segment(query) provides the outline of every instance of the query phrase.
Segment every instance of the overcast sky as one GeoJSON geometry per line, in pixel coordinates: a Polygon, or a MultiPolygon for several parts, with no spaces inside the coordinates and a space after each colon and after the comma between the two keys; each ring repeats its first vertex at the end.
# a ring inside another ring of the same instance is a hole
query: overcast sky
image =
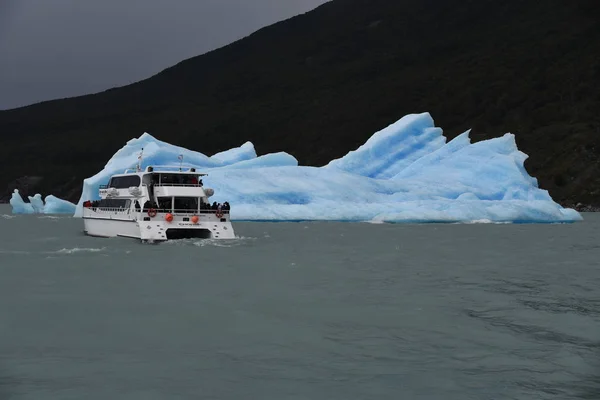
{"type": "Polygon", "coordinates": [[[144,79],[184,59],[201,54],[234,41],[270,24],[313,9],[328,0],[0,0],[0,109],[8,109],[41,101],[96,92],[144,79]]]}

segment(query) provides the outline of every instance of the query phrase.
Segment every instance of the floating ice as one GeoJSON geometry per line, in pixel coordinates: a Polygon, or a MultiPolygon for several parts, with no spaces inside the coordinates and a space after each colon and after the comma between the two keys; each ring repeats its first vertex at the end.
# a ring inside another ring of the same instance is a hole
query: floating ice
{"type": "Polygon", "coordinates": [[[28,196],[29,201],[32,208],[35,213],[43,213],[44,211],[44,202],[40,194],[36,194],[34,197],[28,196]]]}
{"type": "Polygon", "coordinates": [[[57,198],[52,195],[47,196],[44,201],[38,193],[32,197],[28,195],[29,203],[24,202],[24,201],[16,188],[11,197],[10,202],[13,214],[35,214],[39,213],[44,214],[71,214],[76,212],[76,205],[67,201],[57,198]]]}
{"type": "Polygon", "coordinates": [[[15,189],[13,193],[9,202],[12,207],[13,214],[34,214],[36,211],[31,203],[25,203],[19,193],[18,189],[15,189]]]}
{"type": "Polygon", "coordinates": [[[44,214],[72,214],[76,212],[76,205],[65,200],[60,199],[52,195],[50,195],[45,198],[44,214]]]}
{"type": "MultiPolygon", "coordinates": [[[[528,175],[524,167],[527,156],[518,150],[512,134],[472,144],[467,131],[447,144],[441,129],[434,126],[433,118],[427,113],[408,115],[373,135],[365,144],[322,167],[299,166],[294,156],[282,152],[257,157],[254,147],[249,141],[239,147],[210,156],[162,142],[147,134],[131,140],[110,159],[103,170],[85,180],[75,216],[81,215],[83,201],[98,199],[98,186],[107,183],[111,175],[135,167],[143,147],[143,167],[154,165],[193,166],[209,175],[203,178],[205,186],[216,189],[211,201],[229,201],[232,206],[231,215],[233,220],[263,220],[276,221],[321,220],[393,222],[570,222],[583,219],[575,210],[564,208],[554,202],[546,190],[539,189],[536,179],[528,175]],[[183,161],[177,159],[181,153],[183,161]]],[[[11,200],[14,213],[35,212],[33,205],[28,205],[11,200]]],[[[46,197],[45,213],[50,208],[46,197]]],[[[50,203],[54,204],[59,199],[53,198],[50,203]]]]}

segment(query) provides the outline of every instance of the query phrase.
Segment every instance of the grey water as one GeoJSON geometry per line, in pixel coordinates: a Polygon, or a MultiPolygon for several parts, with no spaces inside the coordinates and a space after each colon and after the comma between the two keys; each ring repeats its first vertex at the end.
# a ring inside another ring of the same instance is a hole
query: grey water
{"type": "Polygon", "coordinates": [[[102,239],[83,236],[81,220],[63,216],[11,216],[8,206],[0,209],[0,399],[345,399],[600,399],[600,214],[584,214],[585,221],[573,224],[518,225],[508,224],[446,224],[288,223],[235,223],[238,238],[231,241],[187,240],[151,245],[128,239],[102,239]]]}

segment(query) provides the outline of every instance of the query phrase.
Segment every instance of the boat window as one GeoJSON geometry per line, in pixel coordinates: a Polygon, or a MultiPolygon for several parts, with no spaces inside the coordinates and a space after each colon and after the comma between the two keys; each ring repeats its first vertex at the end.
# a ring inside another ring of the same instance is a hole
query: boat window
{"type": "Polygon", "coordinates": [[[158,174],[144,174],[142,179],[142,183],[148,186],[150,186],[151,183],[157,183],[158,181],[158,174]]]}
{"type": "Polygon", "coordinates": [[[195,197],[174,197],[174,209],[177,211],[186,211],[197,212],[198,210],[199,198],[195,197]]]}
{"type": "Polygon", "coordinates": [[[140,187],[140,177],[137,175],[127,175],[123,176],[112,177],[108,186],[111,188],[115,188],[119,189],[133,187],[131,186],[140,187]]]}
{"type": "Polygon", "coordinates": [[[162,173],[160,179],[161,185],[194,185],[198,183],[198,176],[191,174],[168,174],[162,173]]]}
{"type": "Polygon", "coordinates": [[[170,211],[168,212],[172,211],[172,197],[158,197],[158,208],[161,210],[170,211]]]}
{"type": "Polygon", "coordinates": [[[108,199],[103,199],[99,200],[98,205],[97,207],[102,210],[103,209],[113,209],[117,208],[124,209],[129,209],[131,204],[131,200],[129,199],[118,199],[110,198],[108,199]]]}
{"type": "Polygon", "coordinates": [[[160,181],[161,185],[179,184],[180,183],[178,177],[178,175],[174,174],[161,174],[160,181]]]}

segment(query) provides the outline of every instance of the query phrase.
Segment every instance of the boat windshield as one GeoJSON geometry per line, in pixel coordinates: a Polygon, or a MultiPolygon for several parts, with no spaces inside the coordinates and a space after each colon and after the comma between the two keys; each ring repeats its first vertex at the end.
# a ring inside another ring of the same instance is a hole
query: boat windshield
{"type": "Polygon", "coordinates": [[[192,174],[164,173],[153,173],[149,174],[145,174],[143,180],[146,185],[153,184],[156,186],[196,186],[202,183],[201,182],[200,175],[192,174]]]}
{"type": "Polygon", "coordinates": [[[201,199],[197,197],[158,197],[158,207],[160,211],[165,212],[188,213],[197,213],[200,209],[199,204],[200,206],[201,199]]]}
{"type": "Polygon", "coordinates": [[[111,178],[108,187],[111,188],[124,189],[122,188],[136,187],[140,186],[141,181],[139,175],[126,175],[124,176],[116,176],[111,178]]]}
{"type": "Polygon", "coordinates": [[[198,204],[199,206],[199,198],[195,197],[174,197],[174,211],[180,211],[185,212],[190,211],[197,212],[199,209],[198,204]]]}
{"type": "Polygon", "coordinates": [[[131,200],[129,199],[107,198],[109,199],[102,199],[98,201],[96,207],[102,210],[121,209],[130,209],[131,200]]]}

